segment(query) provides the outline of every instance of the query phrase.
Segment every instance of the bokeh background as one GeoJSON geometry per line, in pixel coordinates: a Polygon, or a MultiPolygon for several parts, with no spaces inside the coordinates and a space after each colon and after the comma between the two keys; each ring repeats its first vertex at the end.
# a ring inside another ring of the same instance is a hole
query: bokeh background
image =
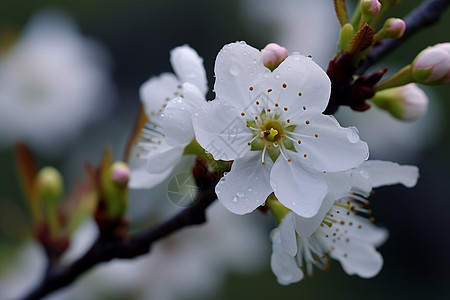
{"type": "MultiPolygon", "coordinates": [[[[49,8],[62,10],[76,22],[82,35],[96,40],[104,50],[105,70],[110,73],[112,83],[97,119],[89,123],[60,151],[43,151],[38,147],[36,153],[40,165],[54,165],[63,172],[68,186],[83,174],[83,165],[86,160],[97,162],[105,146],[111,145],[116,158],[120,157],[139,105],[138,87],[152,75],[172,71],[169,61],[169,50],[179,45],[189,44],[204,58],[210,89],[213,85],[213,70],[215,56],[224,44],[242,39],[256,48],[263,48],[268,42],[278,42],[293,51],[311,55],[325,69],[336,48],[338,23],[333,15],[333,1],[279,0],[222,0],[218,1],[200,0],[111,1],[91,0],[49,1],[5,0],[0,2],[0,36],[10,38],[0,39],[0,45],[18,36],[37,12],[49,8]]],[[[279,285],[270,270],[270,252],[269,231],[274,224],[269,217],[256,216],[260,232],[255,234],[268,239],[249,251],[260,258],[246,270],[230,269],[211,290],[208,279],[196,287],[198,293],[186,293],[179,299],[287,299],[332,297],[336,299],[384,298],[389,299],[408,298],[447,299],[450,295],[450,230],[448,225],[450,170],[450,141],[448,133],[450,129],[450,90],[448,86],[440,86],[425,89],[430,99],[429,113],[422,119],[411,123],[405,123],[394,120],[384,112],[373,110],[362,114],[341,108],[336,117],[345,125],[356,125],[360,130],[361,138],[369,143],[372,158],[390,160],[419,166],[421,177],[416,188],[388,187],[379,189],[371,200],[376,223],[389,229],[390,238],[380,249],[385,261],[384,267],[378,276],[368,280],[346,275],[337,262],[333,262],[328,272],[316,271],[314,277],[286,287],[279,285]]],[[[37,278],[16,277],[19,268],[39,269],[38,263],[23,264],[25,259],[18,254],[30,240],[30,219],[15,171],[13,149],[10,142],[2,142],[0,149],[0,281],[9,282],[9,278],[21,278],[16,287],[25,293],[23,281],[30,287],[37,278]]],[[[411,62],[418,52],[429,45],[450,40],[450,10],[446,10],[439,24],[420,32],[379,63],[378,67],[388,66],[392,72],[411,62]]],[[[136,296],[128,290],[112,294],[105,290],[84,294],[93,299],[128,299],[136,296]]],[[[388,16],[402,17],[423,1],[409,0],[388,11],[388,16]]],[[[138,218],[145,219],[140,208],[152,195],[139,192],[131,202],[130,214],[141,213],[138,218]]],[[[115,276],[116,287],[128,282],[134,272],[132,268],[115,276]]],[[[231,244],[227,252],[239,257],[240,252],[231,244]]],[[[160,285],[181,285],[169,278],[160,285]]],[[[222,230],[240,230],[224,224],[222,230]]],[[[70,287],[75,298],[77,282],[74,287],[70,287]]],[[[244,244],[249,241],[244,238],[239,242],[244,244]]],[[[211,91],[207,98],[212,99],[214,95],[211,91]]],[[[142,280],[146,273],[139,273],[142,280]]],[[[155,271],[149,268],[149,274],[155,271]]]]}

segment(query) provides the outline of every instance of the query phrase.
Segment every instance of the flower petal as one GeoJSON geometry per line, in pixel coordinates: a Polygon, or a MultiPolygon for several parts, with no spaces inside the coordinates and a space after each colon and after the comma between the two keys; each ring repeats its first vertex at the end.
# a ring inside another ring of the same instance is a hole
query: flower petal
{"type": "Polygon", "coordinates": [[[178,97],[169,102],[164,110],[163,117],[163,123],[162,127],[168,144],[174,146],[180,145],[185,146],[193,140],[194,136],[194,131],[192,123],[192,107],[184,98],[178,97]]]}
{"type": "Polygon", "coordinates": [[[258,79],[263,76],[267,76],[272,72],[263,65],[261,52],[243,42],[236,42],[224,46],[217,56],[214,70],[216,78],[214,89],[218,98],[223,100],[233,105],[242,110],[253,101],[254,97],[249,89],[255,81],[255,75],[258,79]]]}
{"type": "Polygon", "coordinates": [[[128,184],[129,188],[134,189],[148,189],[153,187],[164,181],[171,173],[175,166],[170,167],[164,171],[160,173],[149,173],[146,169],[144,164],[142,164],[142,167],[131,170],[130,179],[128,184]]]}
{"type": "Polygon", "coordinates": [[[387,161],[381,161],[373,160],[364,162],[358,169],[368,175],[373,188],[381,186],[390,185],[401,183],[407,187],[412,187],[416,185],[419,175],[419,171],[417,167],[413,166],[406,165],[402,166],[396,163],[387,161]]]}
{"type": "Polygon", "coordinates": [[[332,172],[344,171],[356,167],[368,158],[369,153],[367,144],[359,139],[359,136],[355,128],[342,128],[334,117],[320,114],[308,114],[307,119],[303,123],[299,123],[294,132],[302,136],[301,140],[301,144],[294,143],[299,155],[299,159],[301,163],[319,171],[332,172]],[[307,155],[307,159],[302,159],[304,153],[307,155]]]}
{"type": "Polygon", "coordinates": [[[264,203],[267,198],[272,192],[270,184],[270,178],[271,162],[267,162],[265,166],[261,164],[259,152],[250,152],[245,157],[236,159],[233,163],[230,172],[223,177],[217,185],[215,190],[219,200],[227,209],[236,214],[245,214],[251,212],[264,203]]]}
{"type": "Polygon", "coordinates": [[[176,146],[162,145],[157,148],[150,151],[145,157],[147,160],[146,168],[148,172],[153,173],[161,173],[174,166],[181,160],[184,150],[184,146],[176,146]]]}
{"type": "Polygon", "coordinates": [[[203,64],[203,59],[198,55],[196,51],[187,45],[183,45],[175,48],[171,50],[170,61],[173,68],[178,77],[182,83],[187,82],[194,84],[205,96],[208,90],[206,74],[203,64]]]}
{"type": "Polygon", "coordinates": [[[305,170],[300,164],[293,162],[288,162],[279,156],[273,167],[270,176],[270,183],[277,198],[282,204],[296,213],[297,215],[308,218],[312,217],[317,214],[328,191],[328,187],[324,175],[313,170],[305,170]]]}
{"type": "Polygon", "coordinates": [[[211,153],[216,160],[232,160],[244,156],[250,149],[247,143],[252,139],[252,131],[246,127],[246,123],[236,108],[219,100],[215,100],[206,103],[198,108],[194,113],[193,120],[193,124],[197,141],[205,150],[211,153]]]}
{"type": "Polygon", "coordinates": [[[283,107],[289,107],[290,113],[300,111],[305,106],[308,111],[322,113],[328,104],[331,91],[331,82],[325,71],[310,58],[297,53],[293,53],[281,63],[279,67],[272,72],[271,76],[272,86],[266,87],[272,89],[271,94],[277,98],[277,102],[283,107]]]}
{"type": "Polygon", "coordinates": [[[288,254],[293,257],[297,254],[298,247],[297,247],[296,226],[295,218],[296,216],[294,213],[290,212],[283,218],[281,223],[279,227],[280,233],[281,242],[283,247],[288,254]]]}
{"type": "Polygon", "coordinates": [[[274,229],[271,234],[272,244],[272,252],[270,265],[273,272],[276,276],[279,283],[283,285],[287,285],[296,282],[300,281],[304,276],[303,272],[298,266],[295,257],[290,255],[285,251],[281,241],[280,233],[278,229],[274,229]]]}
{"type": "Polygon", "coordinates": [[[145,109],[146,114],[148,117],[160,114],[163,109],[163,105],[173,98],[177,96],[175,94],[179,89],[180,83],[173,73],[164,73],[160,75],[149,79],[141,85],[140,90],[140,97],[145,109]]]}
{"type": "Polygon", "coordinates": [[[350,275],[356,274],[357,275],[364,278],[369,278],[374,276],[379,273],[383,264],[382,256],[378,253],[373,245],[362,239],[358,239],[357,237],[350,237],[347,239],[334,239],[335,242],[331,242],[330,239],[323,238],[324,241],[326,239],[330,247],[330,257],[339,260],[345,272],[350,275]]]}

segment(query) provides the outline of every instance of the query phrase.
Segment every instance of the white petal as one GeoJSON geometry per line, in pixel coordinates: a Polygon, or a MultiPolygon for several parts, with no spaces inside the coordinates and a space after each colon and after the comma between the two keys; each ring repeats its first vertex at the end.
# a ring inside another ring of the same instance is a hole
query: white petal
{"type": "Polygon", "coordinates": [[[347,241],[346,239],[334,239],[337,241],[328,243],[335,247],[330,252],[330,257],[331,257],[340,261],[345,272],[350,275],[356,274],[357,275],[364,278],[369,278],[378,274],[382,267],[383,263],[382,257],[376,250],[374,246],[368,243],[363,240],[359,240],[355,238],[351,238],[347,241]]]}
{"type": "Polygon", "coordinates": [[[252,151],[242,158],[237,159],[232,163],[231,171],[222,178],[216,187],[216,193],[220,202],[230,211],[237,214],[245,214],[251,212],[264,203],[268,195],[272,193],[269,176],[270,176],[271,164],[269,161],[263,166],[260,160],[260,152],[252,151]]]}
{"type": "Polygon", "coordinates": [[[300,155],[300,162],[313,168],[320,171],[333,172],[344,171],[359,166],[363,161],[367,159],[369,154],[367,144],[359,139],[359,135],[354,128],[345,128],[341,127],[334,117],[320,114],[310,114],[300,123],[296,121],[298,126],[293,131],[303,136],[301,144],[294,143],[297,150],[300,155]],[[307,154],[307,159],[301,159],[303,154],[307,154]]]}
{"type": "Polygon", "coordinates": [[[270,183],[277,198],[282,204],[293,211],[300,216],[309,218],[317,214],[321,206],[322,202],[328,191],[328,187],[324,175],[313,170],[306,170],[301,165],[294,162],[288,162],[281,157],[279,157],[273,166],[270,178],[270,183]]]}
{"type": "Polygon", "coordinates": [[[182,83],[187,82],[191,83],[198,87],[204,96],[207,93],[208,89],[206,77],[206,73],[203,64],[203,59],[199,56],[195,50],[188,46],[185,45],[177,47],[171,51],[170,60],[172,66],[175,72],[182,83]]]}
{"type": "Polygon", "coordinates": [[[280,284],[285,285],[296,282],[300,281],[304,275],[302,271],[298,266],[295,258],[284,251],[284,247],[282,246],[281,241],[280,234],[278,229],[274,229],[272,233],[272,252],[270,265],[273,272],[277,277],[277,280],[280,284]]]}
{"type": "Polygon", "coordinates": [[[300,110],[305,106],[308,111],[322,113],[328,104],[331,91],[331,83],[326,73],[310,58],[301,55],[297,53],[293,53],[281,63],[279,67],[272,72],[271,76],[272,86],[267,87],[273,90],[270,94],[275,96],[279,104],[283,107],[288,107],[291,113],[300,110]]]}
{"type": "Polygon", "coordinates": [[[163,123],[162,127],[166,138],[167,144],[175,146],[180,145],[185,146],[193,140],[194,136],[194,131],[192,123],[192,106],[186,102],[185,98],[177,97],[169,102],[164,110],[163,117],[163,123]]]}
{"type": "Polygon", "coordinates": [[[173,73],[164,73],[160,75],[151,78],[142,84],[140,88],[140,97],[145,109],[145,111],[148,117],[155,115],[159,115],[163,109],[163,105],[175,97],[176,97],[175,93],[181,90],[177,87],[181,84],[180,83],[173,73]]]}
{"type": "Polygon", "coordinates": [[[246,127],[245,119],[240,115],[241,111],[236,110],[233,106],[227,104],[219,100],[215,100],[206,103],[198,108],[194,113],[193,120],[193,124],[196,138],[200,145],[207,151],[211,153],[216,160],[232,160],[244,156],[250,149],[247,143],[252,139],[252,131],[246,127]]]}
{"type": "Polygon", "coordinates": [[[206,98],[205,97],[202,93],[194,84],[188,82],[184,82],[186,83],[183,83],[183,94],[184,98],[188,104],[189,103],[192,107],[193,112],[194,108],[205,103],[206,102],[206,98]]]}
{"type": "Polygon", "coordinates": [[[352,226],[345,226],[349,236],[365,242],[374,246],[377,247],[381,246],[387,239],[389,235],[388,231],[386,229],[376,226],[366,218],[358,216],[351,215],[353,223],[358,225],[352,226]]]}
{"type": "Polygon", "coordinates": [[[136,169],[131,170],[130,179],[128,184],[129,188],[134,189],[148,189],[153,187],[164,181],[170,174],[174,168],[174,166],[170,167],[163,172],[159,173],[149,173],[145,168],[144,164],[143,167],[136,169]]]}
{"type": "Polygon", "coordinates": [[[155,149],[150,151],[145,157],[147,159],[147,163],[146,168],[148,172],[153,173],[161,173],[174,166],[181,160],[184,150],[184,146],[176,146],[162,145],[155,149]]]}
{"type": "Polygon", "coordinates": [[[261,52],[243,42],[236,42],[224,46],[217,56],[214,70],[216,78],[214,89],[218,98],[241,109],[245,108],[257,95],[253,95],[249,89],[258,78],[263,78],[264,75],[268,76],[271,72],[263,65],[261,52]]]}
{"type": "Polygon", "coordinates": [[[296,217],[296,231],[300,237],[306,238],[312,235],[318,228],[322,222],[325,216],[331,208],[335,201],[343,197],[349,193],[351,189],[350,180],[349,175],[343,172],[336,173],[328,173],[324,174],[327,181],[328,188],[328,192],[317,214],[310,218],[306,218],[299,216],[296,217]]]}
{"type": "Polygon", "coordinates": [[[295,219],[296,215],[290,211],[283,219],[279,227],[280,231],[280,234],[281,242],[285,250],[289,255],[294,256],[297,254],[297,241],[295,227],[295,219]]]}
{"type": "Polygon", "coordinates": [[[419,175],[419,171],[417,167],[413,166],[406,165],[402,166],[396,163],[387,161],[368,161],[364,163],[357,169],[367,173],[371,181],[372,187],[376,187],[395,184],[400,183],[408,187],[412,187],[416,185],[419,175]]]}

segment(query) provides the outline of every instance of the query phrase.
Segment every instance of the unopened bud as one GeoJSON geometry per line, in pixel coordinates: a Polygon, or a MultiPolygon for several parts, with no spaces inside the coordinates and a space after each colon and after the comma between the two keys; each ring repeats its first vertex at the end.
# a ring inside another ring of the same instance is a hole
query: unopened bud
{"type": "Polygon", "coordinates": [[[63,179],[59,171],[52,167],[44,167],[37,174],[35,183],[36,193],[40,201],[45,203],[48,205],[54,205],[61,197],[63,193],[63,179]]]}
{"type": "Polygon", "coordinates": [[[386,32],[386,38],[390,38],[397,39],[403,36],[406,26],[405,22],[401,19],[399,18],[390,18],[385,21],[385,22],[383,27],[386,32]]]}
{"type": "Polygon", "coordinates": [[[128,202],[128,189],[127,185],[130,174],[129,168],[127,164],[123,162],[114,162],[102,172],[101,176],[102,182],[103,191],[104,195],[103,196],[106,201],[107,207],[108,216],[112,218],[121,218],[124,214],[126,210],[128,202]]]}
{"type": "Polygon", "coordinates": [[[432,46],[425,49],[417,55],[412,64],[412,70],[413,76],[416,82],[424,84],[438,84],[449,83],[450,63],[450,53],[448,49],[450,43],[443,43],[432,46]]]}
{"type": "Polygon", "coordinates": [[[128,165],[123,162],[116,162],[111,166],[112,170],[111,179],[117,184],[122,186],[126,186],[129,180],[130,176],[130,170],[128,166],[128,165]]]}
{"type": "Polygon", "coordinates": [[[367,22],[379,12],[381,8],[381,3],[377,0],[361,0],[360,3],[361,14],[363,15],[365,21],[367,22]]]}
{"type": "Polygon", "coordinates": [[[275,43],[269,43],[269,44],[265,46],[265,48],[261,50],[262,56],[263,61],[264,65],[272,71],[275,69],[288,57],[288,53],[287,49],[275,43]]]}
{"type": "Polygon", "coordinates": [[[397,88],[386,89],[376,93],[376,94],[370,101],[380,108],[388,111],[395,117],[402,120],[406,120],[410,121],[415,120],[423,116],[427,112],[429,100],[425,93],[416,85],[411,83],[397,88]]]}

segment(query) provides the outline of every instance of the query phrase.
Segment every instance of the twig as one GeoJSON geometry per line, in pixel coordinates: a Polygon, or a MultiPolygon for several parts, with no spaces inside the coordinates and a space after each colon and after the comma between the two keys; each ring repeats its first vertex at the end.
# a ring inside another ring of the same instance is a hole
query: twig
{"type": "Polygon", "coordinates": [[[363,74],[366,70],[388,54],[397,47],[403,43],[410,37],[422,28],[426,27],[438,22],[446,8],[450,4],[450,0],[428,0],[418,7],[405,17],[406,29],[402,38],[387,40],[379,46],[372,48],[366,60],[358,68],[355,73],[359,75],[363,74]]]}
{"type": "Polygon", "coordinates": [[[171,234],[176,231],[188,226],[200,224],[206,222],[206,217],[205,212],[208,206],[216,199],[216,195],[214,191],[214,184],[207,191],[201,192],[197,199],[196,204],[191,207],[185,209],[170,219],[161,223],[138,235],[130,237],[126,240],[105,240],[100,237],[93,245],[87,253],[70,265],[66,266],[50,265],[45,274],[42,282],[33,290],[22,299],[39,299],[49,294],[54,291],[69,285],[85,272],[100,263],[109,261],[115,258],[123,258],[130,259],[148,253],[153,243],[158,240],[171,234]]]}

